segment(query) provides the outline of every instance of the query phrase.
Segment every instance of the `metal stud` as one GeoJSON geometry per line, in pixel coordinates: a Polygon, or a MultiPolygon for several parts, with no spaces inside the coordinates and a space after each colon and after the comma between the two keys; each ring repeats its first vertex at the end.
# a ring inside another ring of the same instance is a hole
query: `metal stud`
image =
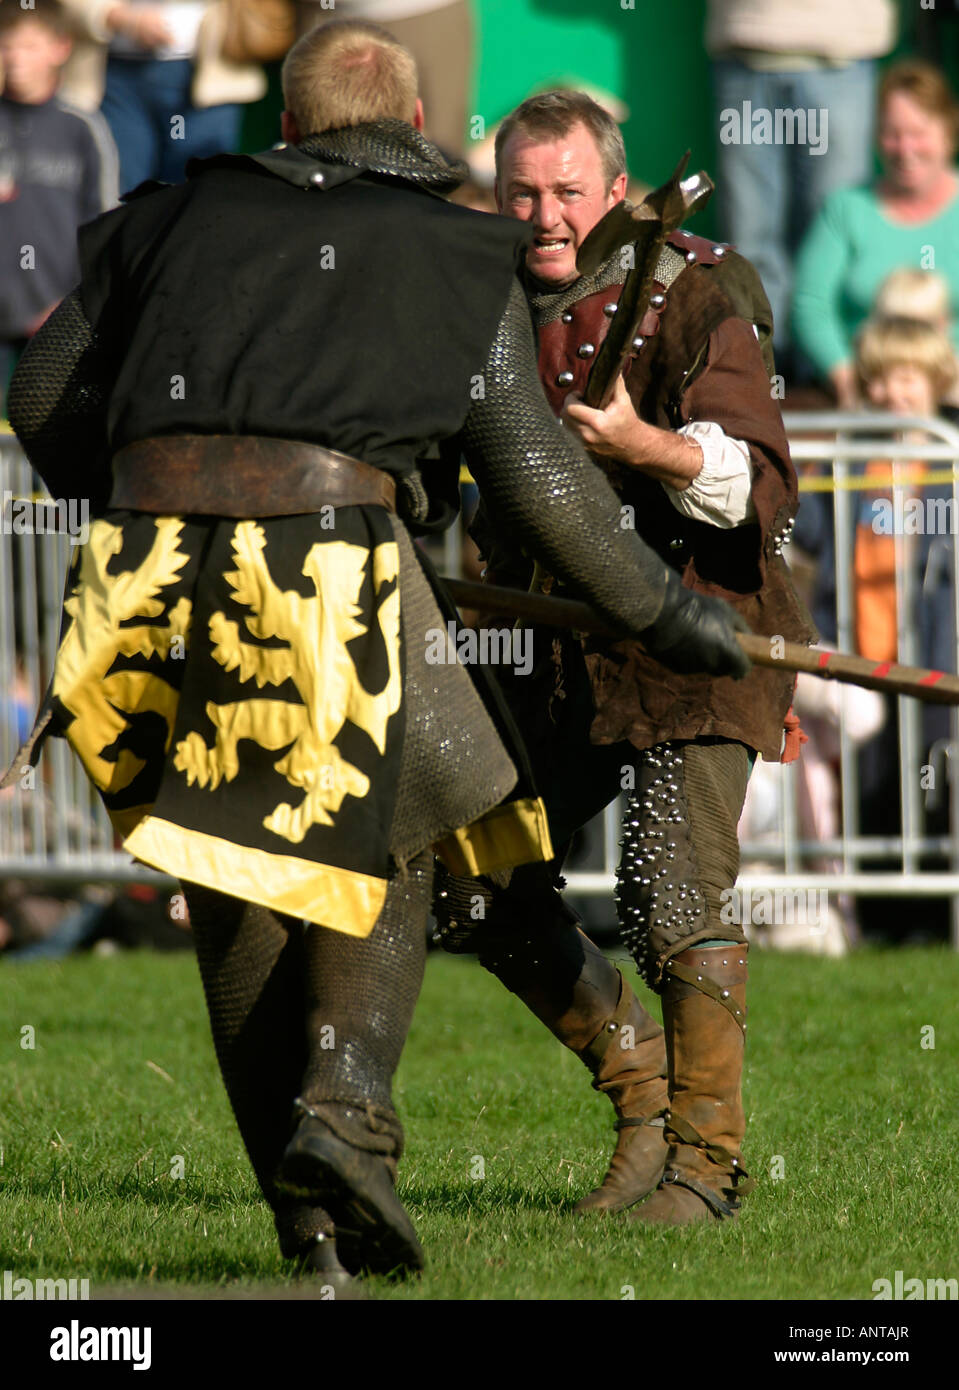
{"type": "Polygon", "coordinates": [[[675,538],[669,542],[670,549],[676,550],[682,548],[684,543],[681,538],[675,538]]]}
{"type": "Polygon", "coordinates": [[[566,370],[559,373],[556,379],[557,386],[565,386],[572,385],[575,379],[573,371],[566,370]]]}
{"type": "Polygon", "coordinates": [[[653,308],[660,309],[665,303],[665,295],[661,293],[655,293],[650,298],[650,304],[653,308]]]}
{"type": "Polygon", "coordinates": [[[644,345],[645,341],[645,338],[641,336],[637,336],[632,341],[631,347],[636,352],[640,351],[644,345]]]}
{"type": "Polygon", "coordinates": [[[697,261],[698,257],[695,251],[690,250],[690,251],[686,253],[685,259],[688,264],[691,264],[697,261]]]}
{"type": "Polygon", "coordinates": [[[577,349],[577,355],[581,358],[589,359],[595,354],[595,345],[591,343],[587,342],[580,345],[577,349]]]}
{"type": "Polygon", "coordinates": [[[611,302],[604,305],[602,312],[606,317],[611,318],[614,316],[618,309],[618,304],[611,302]]]}
{"type": "Polygon", "coordinates": [[[573,318],[573,313],[567,310],[561,314],[561,321],[566,324],[572,323],[573,318]]]}
{"type": "Polygon", "coordinates": [[[730,993],[729,989],[721,991],[721,998],[728,998],[730,993]]]}
{"type": "Polygon", "coordinates": [[[715,245],[711,248],[714,255],[721,257],[725,255],[727,247],[720,245],[715,245]]]}
{"type": "Polygon", "coordinates": [[[314,171],[309,177],[309,181],[313,186],[320,187],[325,183],[325,175],[320,171],[314,171]]]}

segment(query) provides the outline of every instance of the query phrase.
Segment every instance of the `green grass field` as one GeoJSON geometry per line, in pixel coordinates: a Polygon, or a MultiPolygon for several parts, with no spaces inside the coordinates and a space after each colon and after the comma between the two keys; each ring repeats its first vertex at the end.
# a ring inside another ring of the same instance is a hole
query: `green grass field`
{"type": "MultiPolygon", "coordinates": [[[[398,1186],[426,1248],[429,1266],[421,1279],[399,1284],[371,1280],[374,1296],[399,1299],[622,1299],[632,1288],[636,1299],[869,1299],[876,1278],[959,1277],[959,1007],[959,957],[941,949],[865,952],[842,962],[753,952],[746,1079],[746,1166],[761,1179],[737,1223],[648,1232],[621,1218],[589,1222],[572,1218],[570,1207],[600,1177],[613,1140],[610,1103],[590,1090],[588,1073],[495,982],[470,960],[431,956],[419,1008],[395,1094],[408,1135],[398,1186]]],[[[31,1277],[87,1277],[94,1297],[104,1285],[171,1286],[194,1298],[215,1285],[281,1286],[288,1279],[219,1080],[193,958],[137,954],[23,966],[0,965],[0,1268],[31,1277]]]]}

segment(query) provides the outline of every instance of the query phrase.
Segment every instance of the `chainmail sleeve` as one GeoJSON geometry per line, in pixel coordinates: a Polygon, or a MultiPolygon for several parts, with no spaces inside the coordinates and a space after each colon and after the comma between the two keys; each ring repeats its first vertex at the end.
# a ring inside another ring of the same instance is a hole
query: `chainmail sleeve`
{"type": "Polygon", "coordinates": [[[602,474],[552,414],[538,380],[536,351],[529,309],[519,281],[515,281],[491,348],[485,371],[485,398],[475,402],[460,434],[463,451],[486,500],[490,521],[512,535],[553,573],[591,602],[604,618],[627,633],[640,633],[654,621],[663,607],[667,584],[667,567],[633,530],[622,528],[620,501],[602,474]]]}
{"type": "Polygon", "coordinates": [[[33,468],[54,497],[86,497],[93,513],[105,508],[111,483],[106,434],[106,408],[109,395],[109,380],[100,343],[84,312],[79,290],[74,290],[54,311],[26,347],[15,372],[8,392],[8,418],[33,468]]]}

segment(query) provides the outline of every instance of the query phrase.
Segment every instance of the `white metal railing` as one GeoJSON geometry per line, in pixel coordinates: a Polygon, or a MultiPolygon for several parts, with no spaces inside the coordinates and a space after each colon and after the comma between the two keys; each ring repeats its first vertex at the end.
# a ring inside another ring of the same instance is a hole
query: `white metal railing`
{"type": "MultiPolygon", "coordinates": [[[[858,820],[858,758],[855,744],[847,734],[844,704],[839,703],[839,763],[841,820],[838,835],[827,839],[801,839],[796,764],[774,766],[779,782],[779,812],[774,834],[759,840],[743,839],[741,890],[822,890],[859,896],[950,897],[953,945],[959,950],[959,817],[953,787],[959,752],[959,709],[949,711],[950,734],[927,751],[921,748],[921,707],[915,699],[897,698],[901,821],[898,835],[868,836],[860,834],[858,820]],[[927,759],[939,771],[936,781],[949,798],[949,834],[928,836],[919,771],[927,759]],[[898,858],[897,870],[871,870],[869,863],[898,858]],[[919,860],[938,856],[944,867],[920,870],[919,860]]],[[[959,493],[959,431],[944,420],[860,412],[785,413],[784,417],[793,459],[802,473],[803,465],[818,463],[826,469],[817,476],[801,475],[800,492],[824,491],[832,493],[835,546],[837,647],[854,651],[854,587],[852,499],[864,490],[877,490],[877,481],[863,478],[864,464],[876,459],[925,463],[933,481],[951,485],[952,608],[953,670],[959,622],[959,493]],[[897,432],[923,430],[928,439],[920,445],[889,438],[893,427],[897,432]]],[[[906,562],[906,537],[895,534],[899,662],[921,666],[915,617],[919,601],[914,567],[906,562]]],[[[570,891],[587,895],[611,892],[619,832],[619,807],[608,808],[603,819],[603,866],[567,873],[570,891]]],[[[911,483],[894,473],[892,492],[894,515],[900,514],[911,483]]]]}
{"type": "MultiPolygon", "coordinates": [[[[952,896],[954,942],[959,947],[959,821],[952,789],[953,768],[959,766],[959,711],[950,711],[950,734],[927,754],[947,776],[951,827],[947,835],[928,836],[918,771],[927,753],[922,748],[920,707],[915,700],[897,699],[900,752],[901,823],[898,834],[880,837],[860,834],[857,803],[857,753],[840,703],[839,754],[841,821],[836,835],[826,840],[801,837],[795,764],[779,768],[779,817],[770,836],[743,843],[743,889],[828,889],[856,895],[952,896]],[[899,861],[896,871],[874,871],[868,865],[892,857],[899,861]],[[943,867],[919,869],[923,857],[939,857],[943,867]]],[[[852,651],[854,632],[852,499],[876,481],[865,482],[861,468],[871,459],[925,461],[936,480],[951,483],[953,522],[959,514],[959,431],[942,421],[860,413],[822,412],[784,415],[793,457],[798,467],[818,462],[821,472],[801,478],[801,490],[831,492],[835,541],[837,646],[852,651]],[[929,440],[920,446],[888,437],[894,424],[896,430],[923,429],[929,440]]],[[[62,740],[49,741],[33,789],[16,787],[0,795],[0,871],[5,877],[118,882],[160,880],[116,847],[111,826],[79,763],[62,740]]],[[[31,716],[47,684],[56,647],[64,581],[72,547],[67,535],[12,534],[8,506],[0,538],[0,700],[19,688],[31,716]]],[[[569,889],[582,894],[610,893],[618,855],[619,808],[613,805],[599,819],[602,848],[596,865],[569,873],[569,889]]],[[[919,600],[913,567],[906,562],[906,538],[896,535],[899,660],[920,665],[914,614],[919,600]]],[[[39,487],[13,436],[0,435],[0,488],[7,497],[35,496],[39,487]]],[[[9,715],[0,719],[0,763],[5,770],[16,750],[17,740],[9,715]]],[[[443,540],[446,573],[459,573],[459,532],[453,528],[443,540]]],[[[911,483],[898,475],[892,484],[893,508],[900,510],[911,483]]],[[[954,523],[949,537],[954,577],[959,571],[959,527],[954,523]]],[[[959,587],[953,582],[953,640],[959,630],[959,587]]]]}

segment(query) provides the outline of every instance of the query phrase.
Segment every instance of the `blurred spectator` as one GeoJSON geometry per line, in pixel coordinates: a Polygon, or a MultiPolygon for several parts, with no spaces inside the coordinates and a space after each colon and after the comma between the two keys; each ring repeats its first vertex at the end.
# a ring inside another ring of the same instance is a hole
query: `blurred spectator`
{"type": "Polygon", "coordinates": [[[927,322],[944,333],[949,333],[951,321],[948,285],[942,276],[932,271],[903,268],[892,271],[881,284],[875,298],[872,316],[878,319],[897,318],[911,318],[927,322]]]}
{"type": "Polygon", "coordinates": [[[448,154],[462,158],[467,132],[468,100],[472,84],[472,23],[468,0],[336,0],[335,7],[326,0],[297,0],[300,33],[335,20],[366,20],[386,28],[413,56],[418,70],[419,93],[423,101],[425,120],[424,135],[448,154]]]}
{"type": "MultiPolygon", "coordinates": [[[[853,348],[856,333],[869,314],[879,285],[892,270],[905,266],[939,270],[948,280],[953,309],[959,304],[959,181],[953,166],[959,122],[959,108],[941,72],[926,64],[909,60],[886,69],[879,87],[879,146],[884,172],[876,185],[842,190],[831,195],[802,246],[797,264],[793,323],[797,344],[824,376],[828,376],[843,407],[853,406],[857,395],[853,348]]],[[[955,321],[952,328],[953,346],[959,345],[955,321]]]]}
{"type": "Polygon", "coordinates": [[[875,59],[891,51],[897,18],[892,0],[754,0],[709,0],[705,43],[712,62],[715,110],[719,121],[718,191],[723,237],[728,237],[759,271],[773,311],[778,370],[787,370],[790,358],[789,319],[793,260],[799,244],[828,195],[838,188],[867,181],[871,173],[876,73],[875,59]],[[786,126],[784,117],[794,118],[801,112],[802,126],[786,126]],[[768,134],[755,122],[768,119],[768,134]]]}
{"type": "Polygon", "coordinates": [[[173,183],[182,179],[186,160],[235,150],[239,144],[243,104],[259,100],[267,90],[267,79],[260,65],[229,62],[222,55],[227,19],[226,6],[216,0],[62,0],[85,38],[67,69],[64,88],[78,105],[91,110],[100,108],[111,129],[119,151],[121,191],[126,192],[149,178],[173,183]]]}
{"type": "MultiPolygon", "coordinates": [[[[822,843],[839,837],[841,829],[840,760],[840,724],[854,748],[875,736],[886,718],[886,704],[879,693],[798,673],[793,708],[808,739],[795,766],[799,839],[822,843]]],[[[854,902],[848,894],[830,892],[827,911],[817,920],[768,924],[762,932],[749,935],[761,945],[838,956],[859,944],[860,934],[854,902]]],[[[780,814],[781,766],[758,760],[751,775],[740,825],[741,838],[760,845],[765,841],[771,850],[770,869],[783,841],[780,814]]],[[[804,860],[803,872],[840,873],[842,860],[826,854],[804,860]]],[[[757,865],[750,863],[750,872],[756,872],[757,865]]]]}
{"type": "Polygon", "coordinates": [[[32,726],[34,704],[22,659],[18,654],[14,673],[7,689],[0,688],[0,749],[16,749],[28,735],[32,726]]]}
{"type": "Polygon", "coordinates": [[[0,218],[0,408],[14,363],[23,346],[79,278],[75,238],[76,227],[115,204],[117,195],[116,151],[104,122],[65,103],[57,93],[60,71],[72,51],[65,14],[55,0],[38,0],[31,10],[9,3],[0,8],[0,202],[5,210],[0,218]]]}
{"type": "MultiPolygon", "coordinates": [[[[862,494],[856,533],[854,565],[857,645],[861,653],[882,662],[897,659],[899,622],[896,579],[897,533],[899,537],[900,562],[918,568],[917,578],[922,596],[921,612],[906,615],[905,625],[919,627],[922,665],[954,670],[955,652],[954,609],[951,568],[951,544],[945,547],[944,563],[939,561],[940,539],[935,528],[905,526],[896,521],[890,487],[893,477],[908,484],[902,513],[912,497],[923,502],[921,517],[926,518],[925,502],[933,497],[945,504],[953,494],[948,483],[926,488],[915,480],[926,468],[920,457],[925,434],[920,431],[904,435],[906,442],[915,441],[921,461],[895,465],[879,460],[868,463],[865,473],[888,485],[862,494]]],[[[873,408],[903,416],[936,416],[941,401],[957,380],[955,356],[949,338],[931,324],[908,318],[868,320],[858,338],[856,368],[862,392],[873,408]]]]}
{"type": "Polygon", "coordinates": [[[60,889],[37,882],[0,880],[0,951],[6,951],[6,961],[21,963],[45,959],[58,959],[80,950],[95,950],[103,954],[119,949],[183,950],[193,947],[184,895],[163,892],[151,886],[135,884],[116,890],[104,884],[60,889]]]}
{"type": "MultiPolygon", "coordinates": [[[[893,271],[882,283],[876,297],[873,314],[876,319],[897,318],[908,318],[920,320],[930,324],[944,334],[951,335],[952,319],[950,308],[949,286],[943,276],[936,272],[906,268],[893,271]]],[[[954,421],[959,415],[959,356],[957,356],[957,381],[940,402],[940,412],[954,421]]]]}

